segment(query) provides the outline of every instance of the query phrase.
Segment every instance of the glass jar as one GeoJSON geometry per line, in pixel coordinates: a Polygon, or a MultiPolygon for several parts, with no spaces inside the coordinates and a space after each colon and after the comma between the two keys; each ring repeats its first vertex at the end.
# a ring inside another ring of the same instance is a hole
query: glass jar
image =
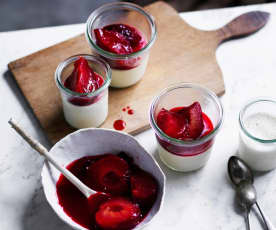
{"type": "Polygon", "coordinates": [[[133,85],[141,79],[145,72],[149,58],[149,52],[156,39],[156,26],[153,17],[147,13],[144,9],[135,4],[124,2],[116,2],[112,3],[106,4],[92,12],[87,21],[86,32],[86,38],[93,52],[98,54],[108,62],[112,70],[112,78],[111,85],[112,87],[123,88],[133,85]],[[139,30],[147,41],[147,43],[141,50],[128,54],[116,54],[105,50],[98,46],[96,40],[94,30],[113,24],[125,24],[133,27],[139,30]]]}
{"type": "Polygon", "coordinates": [[[60,92],[63,106],[64,117],[68,124],[75,128],[80,128],[97,127],[101,125],[105,120],[108,114],[108,88],[110,84],[111,80],[111,71],[109,65],[105,61],[100,58],[96,56],[88,55],[76,55],[69,58],[59,64],[56,70],[55,74],[55,78],[56,84],[60,92]],[[89,66],[98,74],[103,78],[104,82],[102,86],[96,90],[90,93],[80,93],[72,91],[64,86],[65,81],[70,75],[73,72],[75,60],[76,61],[81,57],[85,58],[88,62],[89,66]]]}
{"type": "Polygon", "coordinates": [[[198,85],[190,83],[180,83],[163,90],[152,102],[150,110],[150,123],[156,135],[159,155],[162,161],[170,168],[177,171],[182,171],[184,172],[196,170],[205,165],[209,158],[216,134],[217,135],[223,120],[223,108],[217,96],[211,91],[198,85]],[[176,107],[188,106],[197,101],[200,103],[202,110],[210,119],[213,125],[213,130],[206,135],[198,139],[186,141],[170,137],[159,128],[156,121],[158,114],[162,108],[169,110],[176,107]]]}
{"type": "Polygon", "coordinates": [[[244,106],[240,112],[239,117],[240,136],[239,141],[239,154],[242,159],[253,169],[259,171],[265,171],[270,170],[276,168],[276,101],[272,99],[266,98],[258,98],[251,101],[244,106]]]}

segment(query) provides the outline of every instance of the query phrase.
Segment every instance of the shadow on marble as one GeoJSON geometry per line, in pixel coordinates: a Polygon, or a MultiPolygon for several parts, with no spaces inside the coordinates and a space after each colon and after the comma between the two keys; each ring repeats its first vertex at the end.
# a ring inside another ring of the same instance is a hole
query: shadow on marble
{"type": "Polygon", "coordinates": [[[8,85],[11,89],[11,90],[14,94],[20,103],[25,112],[33,124],[35,129],[43,138],[44,139],[40,140],[43,145],[48,148],[52,147],[52,145],[45,135],[41,126],[38,120],[34,114],[33,111],[30,106],[23,94],[17,83],[12,74],[8,69],[3,75],[5,80],[6,80],[8,85]]]}
{"type": "Polygon", "coordinates": [[[45,197],[41,183],[38,186],[35,190],[32,197],[29,202],[24,213],[22,221],[22,229],[25,230],[72,230],[72,228],[67,225],[61,220],[59,218],[52,209],[48,203],[45,197]]]}

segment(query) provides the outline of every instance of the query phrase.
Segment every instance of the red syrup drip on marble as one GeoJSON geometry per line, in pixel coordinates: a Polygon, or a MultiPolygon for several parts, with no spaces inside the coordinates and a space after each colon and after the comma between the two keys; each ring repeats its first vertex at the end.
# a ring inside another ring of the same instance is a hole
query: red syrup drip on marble
{"type": "Polygon", "coordinates": [[[129,109],[128,112],[129,115],[133,115],[134,114],[134,110],[133,109],[129,109]]]}
{"type": "Polygon", "coordinates": [[[114,129],[119,130],[123,130],[126,126],[126,122],[120,119],[119,120],[115,120],[113,124],[114,129]]]}

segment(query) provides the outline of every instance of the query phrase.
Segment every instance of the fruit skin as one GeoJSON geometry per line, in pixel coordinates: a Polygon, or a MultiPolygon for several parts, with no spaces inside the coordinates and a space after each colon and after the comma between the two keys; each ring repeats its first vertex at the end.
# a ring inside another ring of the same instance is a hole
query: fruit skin
{"type": "Polygon", "coordinates": [[[98,191],[109,193],[113,195],[122,195],[128,192],[129,186],[128,182],[129,168],[128,163],[123,159],[115,155],[107,154],[106,156],[90,165],[88,172],[88,178],[87,182],[90,187],[98,191]]]}
{"type": "Polygon", "coordinates": [[[141,213],[140,209],[138,205],[133,203],[129,200],[125,198],[121,197],[116,197],[118,198],[113,198],[101,204],[98,211],[96,212],[95,217],[96,224],[101,228],[105,230],[122,230],[131,229],[134,227],[140,222],[141,218],[141,213]]]}
{"type": "Polygon", "coordinates": [[[187,122],[186,118],[181,115],[181,114],[171,111],[165,110],[167,109],[162,108],[157,117],[157,124],[159,128],[169,136],[175,138],[181,138],[184,131],[185,131],[187,122]]]}
{"type": "MultiPolygon", "coordinates": [[[[101,28],[94,29],[95,36],[97,45],[104,50],[117,54],[122,55],[127,55],[140,50],[146,46],[147,42],[142,33],[135,28],[129,25],[123,24],[112,24],[101,28]]],[[[128,70],[137,67],[140,63],[143,57],[139,56],[137,57],[118,60],[114,60],[106,59],[109,63],[112,68],[122,70],[128,70]]]]}
{"type": "Polygon", "coordinates": [[[100,47],[105,50],[113,53],[120,54],[129,54],[133,52],[133,50],[128,40],[121,34],[119,32],[106,30],[105,28],[101,29],[95,29],[94,32],[97,39],[97,42],[100,47]]]}
{"type": "Polygon", "coordinates": [[[64,86],[72,91],[79,93],[89,93],[94,91],[101,87],[101,86],[104,82],[103,78],[98,74],[92,70],[88,63],[88,62],[85,58],[81,57],[74,63],[74,69],[70,76],[65,80],[64,86]]]}
{"type": "Polygon", "coordinates": [[[176,107],[169,110],[163,109],[158,113],[157,118],[157,124],[160,129],[169,136],[175,138],[182,140],[194,140],[200,137],[203,131],[204,126],[201,107],[198,102],[194,102],[192,105],[185,107],[176,107]]]}
{"type": "Polygon", "coordinates": [[[156,198],[156,195],[158,191],[158,185],[156,181],[149,173],[142,171],[138,171],[132,175],[130,179],[132,199],[140,205],[144,207],[151,207],[154,202],[156,198]]]}
{"type": "Polygon", "coordinates": [[[200,106],[199,102],[194,102],[193,104],[188,107],[184,109],[184,115],[185,113],[188,121],[187,129],[186,129],[182,138],[183,140],[192,139],[192,140],[197,138],[200,137],[201,134],[204,128],[204,124],[203,122],[201,106],[200,106]]]}
{"type": "MultiPolygon", "coordinates": [[[[64,82],[64,86],[72,91],[79,93],[90,93],[98,89],[103,85],[104,81],[102,77],[91,69],[86,59],[82,57],[80,57],[74,64],[74,69],[72,73],[70,75],[64,82]]],[[[68,99],[72,104],[79,106],[85,106],[93,104],[100,100],[103,95],[104,95],[104,92],[92,97],[88,96],[73,96],[68,99]]]]}
{"type": "Polygon", "coordinates": [[[134,52],[138,51],[144,47],[147,44],[141,33],[138,30],[131,26],[124,24],[112,24],[106,26],[102,28],[96,29],[94,31],[97,43],[102,49],[118,54],[130,54],[134,52]]]}

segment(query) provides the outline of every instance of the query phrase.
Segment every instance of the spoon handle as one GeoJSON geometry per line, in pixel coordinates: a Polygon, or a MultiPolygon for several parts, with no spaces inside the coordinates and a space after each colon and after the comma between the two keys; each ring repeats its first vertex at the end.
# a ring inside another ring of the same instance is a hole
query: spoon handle
{"type": "Polygon", "coordinates": [[[88,198],[89,198],[89,196],[93,194],[93,191],[79,180],[76,176],[73,175],[70,171],[63,167],[59,165],[57,161],[51,157],[51,156],[46,148],[36,140],[34,139],[29,135],[20,127],[18,125],[12,118],[9,121],[9,123],[16,131],[29,145],[43,156],[58,170],[73,184],[88,198]]]}
{"type": "Polygon", "coordinates": [[[276,229],[272,224],[271,222],[261,209],[258,203],[256,201],[256,205],[259,211],[266,226],[266,230],[276,230],[276,229]]]}
{"type": "Polygon", "coordinates": [[[247,230],[250,230],[250,226],[249,217],[250,209],[246,209],[246,218],[245,216],[246,220],[247,230]]]}

